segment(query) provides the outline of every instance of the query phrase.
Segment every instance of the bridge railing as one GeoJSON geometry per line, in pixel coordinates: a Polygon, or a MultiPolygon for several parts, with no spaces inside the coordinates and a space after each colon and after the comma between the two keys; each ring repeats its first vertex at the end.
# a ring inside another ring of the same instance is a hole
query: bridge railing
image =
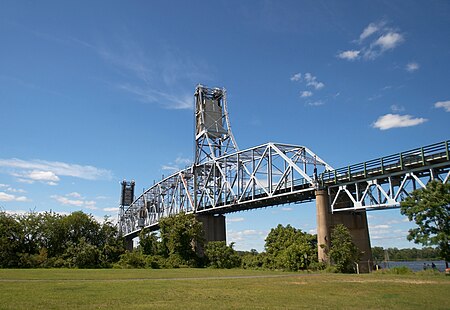
{"type": "Polygon", "coordinates": [[[445,141],[399,153],[367,161],[330,171],[323,172],[319,177],[320,183],[324,186],[351,181],[354,179],[361,179],[376,175],[380,175],[391,172],[408,169],[420,165],[424,166],[429,163],[433,163],[440,160],[450,160],[450,149],[449,151],[450,140],[445,141]]]}

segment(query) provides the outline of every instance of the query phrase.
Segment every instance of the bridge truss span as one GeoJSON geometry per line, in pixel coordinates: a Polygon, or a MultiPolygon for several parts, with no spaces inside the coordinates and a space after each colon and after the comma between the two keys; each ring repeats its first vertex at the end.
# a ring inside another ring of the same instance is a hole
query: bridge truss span
{"type": "Polygon", "coordinates": [[[286,203],[311,201],[318,186],[318,175],[334,169],[306,147],[279,143],[269,143],[212,159],[206,162],[195,164],[189,167],[163,179],[146,190],[129,205],[119,216],[120,231],[125,235],[137,235],[142,228],[157,229],[159,220],[164,217],[183,212],[190,213],[221,214],[286,203]]]}
{"type": "Polygon", "coordinates": [[[450,151],[449,147],[450,141],[442,142],[377,159],[327,172],[319,176],[322,186],[327,187],[332,212],[378,209],[399,207],[401,201],[408,197],[413,190],[426,187],[427,183],[436,179],[444,183],[450,182],[450,151]]]}

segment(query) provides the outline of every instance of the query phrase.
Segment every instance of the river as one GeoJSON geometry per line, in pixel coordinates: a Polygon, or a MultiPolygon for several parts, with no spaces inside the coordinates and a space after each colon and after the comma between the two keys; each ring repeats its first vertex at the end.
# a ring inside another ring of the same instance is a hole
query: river
{"type": "Polygon", "coordinates": [[[391,268],[401,266],[405,266],[412,270],[413,271],[419,271],[424,269],[424,263],[426,268],[427,269],[431,269],[431,266],[433,262],[436,266],[437,270],[444,272],[445,270],[445,261],[441,260],[433,261],[429,260],[423,260],[419,261],[397,261],[381,262],[379,265],[383,268],[391,268]]]}

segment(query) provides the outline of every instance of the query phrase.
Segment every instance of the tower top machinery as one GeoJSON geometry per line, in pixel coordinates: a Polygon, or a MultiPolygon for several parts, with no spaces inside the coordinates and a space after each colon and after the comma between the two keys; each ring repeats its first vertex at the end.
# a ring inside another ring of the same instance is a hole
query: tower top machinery
{"type": "Polygon", "coordinates": [[[225,88],[209,88],[199,84],[196,88],[195,95],[195,155],[194,164],[197,165],[215,159],[224,155],[234,153],[239,150],[231,130],[227,107],[226,92],[225,88]]]}

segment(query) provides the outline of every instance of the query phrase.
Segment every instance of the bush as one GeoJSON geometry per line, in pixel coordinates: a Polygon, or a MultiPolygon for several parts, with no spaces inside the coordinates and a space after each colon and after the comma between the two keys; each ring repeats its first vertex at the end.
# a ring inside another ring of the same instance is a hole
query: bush
{"type": "Polygon", "coordinates": [[[225,268],[227,269],[240,267],[241,263],[241,259],[237,253],[233,248],[233,242],[228,247],[225,241],[213,241],[206,244],[205,254],[208,262],[208,266],[215,268],[225,268]]]}
{"type": "Polygon", "coordinates": [[[376,273],[387,274],[394,274],[399,275],[412,274],[413,272],[411,269],[405,266],[398,266],[391,268],[383,269],[376,271],[376,273]]]}
{"type": "Polygon", "coordinates": [[[117,264],[118,267],[125,268],[145,268],[146,266],[146,255],[143,254],[139,251],[134,251],[128,252],[129,251],[126,252],[120,256],[120,260],[117,264]]]}

